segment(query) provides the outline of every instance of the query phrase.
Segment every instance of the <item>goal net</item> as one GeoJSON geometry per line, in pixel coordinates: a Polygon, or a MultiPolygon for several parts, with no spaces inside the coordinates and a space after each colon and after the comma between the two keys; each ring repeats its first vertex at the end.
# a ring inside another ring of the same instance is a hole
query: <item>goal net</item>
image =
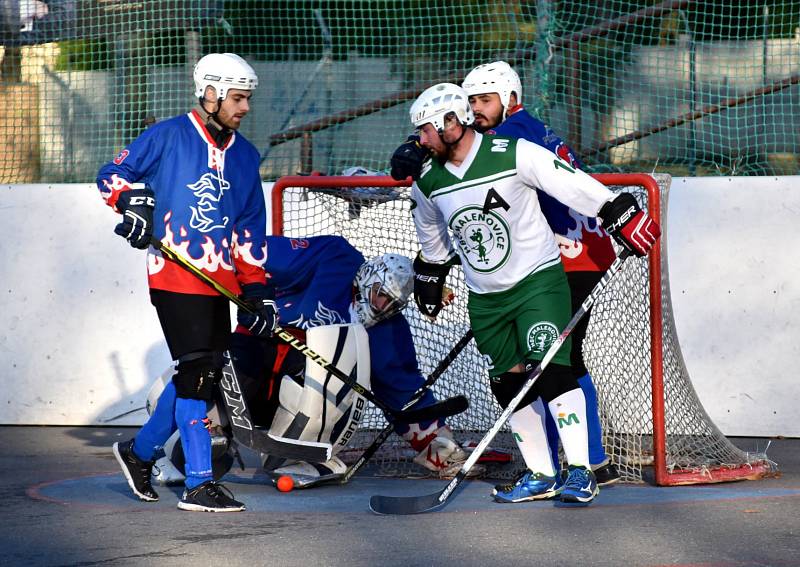
{"type": "MultiPolygon", "coordinates": [[[[773,471],[774,465],[762,454],[749,454],[738,449],[716,428],[697,397],[682,358],[672,316],[666,253],[666,206],[671,177],[667,175],[605,174],[594,176],[615,191],[629,191],[660,221],[665,234],[648,259],[630,258],[593,307],[584,346],[584,358],[596,386],[605,448],[626,482],[650,480],[658,484],[682,484],[756,478],[773,471]]],[[[274,186],[272,196],[273,233],[297,238],[334,233],[345,237],[368,258],[388,252],[414,257],[419,249],[410,211],[409,187],[386,176],[311,176],[282,177],[274,186]]],[[[478,442],[502,412],[490,392],[487,369],[472,341],[432,388],[440,399],[464,393],[470,399],[470,410],[447,420],[460,443],[478,442]]],[[[427,375],[469,329],[466,306],[467,290],[460,266],[451,270],[447,284],[455,290],[456,302],[441,312],[435,324],[423,319],[412,302],[404,312],[411,325],[421,370],[427,375]]],[[[411,462],[414,452],[396,435],[386,442],[374,459],[382,474],[410,476],[427,472],[411,462]]],[[[508,479],[524,466],[507,425],[492,442],[491,447],[513,453],[513,463],[490,467],[486,475],[508,479]]],[[[351,446],[354,455],[367,446],[386,423],[381,413],[371,408],[351,446]]]]}

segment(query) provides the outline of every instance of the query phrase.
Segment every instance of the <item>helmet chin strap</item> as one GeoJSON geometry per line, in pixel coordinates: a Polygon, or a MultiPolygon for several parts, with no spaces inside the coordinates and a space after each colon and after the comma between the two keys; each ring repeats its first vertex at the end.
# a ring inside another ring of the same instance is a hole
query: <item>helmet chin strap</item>
{"type": "Polygon", "coordinates": [[[458,139],[453,142],[448,143],[444,138],[443,134],[444,130],[438,132],[440,138],[445,145],[448,149],[458,144],[462,139],[466,133],[468,127],[463,124],[459,123],[462,128],[461,134],[458,139]]]}
{"type": "Polygon", "coordinates": [[[210,112],[205,108],[205,103],[215,104],[207,100],[203,97],[199,97],[199,105],[206,123],[208,129],[218,146],[222,147],[230,135],[232,130],[224,126],[218,117],[218,113],[221,108],[222,101],[218,99],[216,102],[216,110],[210,112]]]}
{"type": "Polygon", "coordinates": [[[436,158],[442,165],[447,162],[453,152],[453,148],[461,141],[466,133],[468,127],[463,124],[459,123],[462,128],[461,134],[457,140],[448,143],[443,136],[443,131],[437,131],[442,142],[447,149],[446,155],[438,156],[436,158]]]}

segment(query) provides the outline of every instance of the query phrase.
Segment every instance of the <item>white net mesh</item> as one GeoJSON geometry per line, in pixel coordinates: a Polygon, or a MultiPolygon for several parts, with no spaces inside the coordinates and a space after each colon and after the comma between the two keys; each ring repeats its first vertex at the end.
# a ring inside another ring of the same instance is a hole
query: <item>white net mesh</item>
{"type": "MultiPolygon", "coordinates": [[[[650,309],[648,295],[648,260],[631,257],[594,306],[584,345],[585,360],[596,385],[606,450],[626,481],[640,482],[647,476],[645,467],[654,463],[651,359],[650,354],[650,309]]],[[[419,249],[410,212],[409,188],[387,186],[394,183],[387,176],[382,187],[374,177],[361,188],[343,187],[342,178],[311,177],[294,183],[324,184],[320,187],[287,187],[281,191],[281,206],[282,227],[275,230],[293,238],[335,233],[344,236],[367,257],[392,252],[414,257],[419,249]]],[[[711,470],[745,471],[739,475],[720,479],[741,478],[762,474],[770,466],[763,455],[750,455],[734,447],[713,424],[697,398],[684,365],[673,324],[664,251],[662,262],[662,289],[663,337],[666,450],[666,468],[671,472],[691,471],[695,482],[719,480],[711,470]]],[[[490,392],[486,367],[472,341],[432,388],[440,399],[464,393],[470,399],[470,410],[448,420],[459,442],[478,441],[499,417],[500,409],[490,392]]],[[[435,324],[425,321],[411,303],[404,312],[411,325],[422,372],[430,373],[468,329],[466,305],[467,291],[460,266],[451,271],[447,284],[455,290],[456,304],[443,310],[435,324]]],[[[385,443],[374,459],[380,471],[388,475],[424,474],[425,470],[410,462],[414,454],[405,442],[395,436],[385,443]]],[[[489,476],[510,479],[523,464],[507,425],[490,445],[514,454],[514,463],[489,468],[489,476]]],[[[368,445],[385,422],[379,411],[369,410],[352,445],[355,455],[368,445]]],[[[645,206],[648,192],[637,186],[611,186],[616,190],[631,191],[645,206]]],[[[671,180],[669,175],[657,175],[663,206],[671,180]]],[[[665,227],[666,209],[664,205],[661,224],[665,227]]]]}

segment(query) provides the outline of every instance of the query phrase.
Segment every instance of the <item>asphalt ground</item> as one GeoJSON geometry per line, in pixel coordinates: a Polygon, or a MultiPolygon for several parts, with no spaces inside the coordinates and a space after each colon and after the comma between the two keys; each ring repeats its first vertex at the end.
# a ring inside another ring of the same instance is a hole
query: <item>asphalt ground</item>
{"type": "MultiPolygon", "coordinates": [[[[156,487],[162,497],[158,503],[141,503],[132,496],[112,454],[111,443],[131,438],[135,428],[12,427],[0,427],[1,565],[93,566],[98,565],[322,566],[525,565],[691,566],[695,567],[800,566],[800,439],[773,439],[767,455],[779,464],[780,474],[776,478],[702,486],[660,487],[645,485],[616,485],[604,489],[589,508],[559,509],[549,502],[498,505],[490,500],[491,482],[471,481],[443,511],[415,516],[376,516],[367,509],[372,494],[412,495],[433,493],[443,488],[446,481],[377,478],[368,474],[356,476],[349,484],[282,493],[267,485],[257,471],[255,454],[244,454],[248,469],[226,475],[225,484],[249,507],[245,513],[221,514],[190,513],[176,509],[180,487],[156,487]]],[[[763,451],[768,439],[735,438],[734,443],[747,451],[763,451]]]]}

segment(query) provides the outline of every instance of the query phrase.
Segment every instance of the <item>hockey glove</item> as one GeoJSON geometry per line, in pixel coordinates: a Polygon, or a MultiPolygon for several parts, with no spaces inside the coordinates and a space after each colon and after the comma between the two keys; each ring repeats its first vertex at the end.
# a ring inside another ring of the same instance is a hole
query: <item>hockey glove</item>
{"type": "Polygon", "coordinates": [[[240,297],[252,307],[258,314],[254,314],[240,308],[237,312],[238,323],[249,330],[253,335],[263,337],[271,337],[278,325],[278,310],[274,298],[274,289],[264,284],[258,283],[242,284],[242,293],[240,297]]]}
{"type": "Polygon", "coordinates": [[[602,221],[603,228],[622,246],[637,256],[646,256],[653,246],[661,233],[659,225],[640,208],[635,198],[630,193],[620,193],[617,197],[603,205],[598,214],[602,221]]]}
{"type": "Polygon", "coordinates": [[[410,135],[407,140],[396,149],[391,158],[391,177],[396,180],[400,181],[405,179],[409,176],[416,180],[420,177],[422,165],[429,156],[429,150],[420,145],[420,136],[410,135]]]}
{"type": "Polygon", "coordinates": [[[155,197],[153,191],[148,188],[142,189],[132,189],[121,192],[116,203],[116,207],[123,215],[123,221],[115,227],[114,232],[128,240],[132,247],[139,249],[146,249],[150,244],[153,225],[153,213],[155,205],[155,197]]]}
{"type": "Polygon", "coordinates": [[[445,294],[445,281],[452,264],[434,264],[423,261],[419,253],[413,263],[414,273],[414,297],[416,305],[422,314],[432,318],[436,317],[444,305],[443,298],[445,294]]]}

